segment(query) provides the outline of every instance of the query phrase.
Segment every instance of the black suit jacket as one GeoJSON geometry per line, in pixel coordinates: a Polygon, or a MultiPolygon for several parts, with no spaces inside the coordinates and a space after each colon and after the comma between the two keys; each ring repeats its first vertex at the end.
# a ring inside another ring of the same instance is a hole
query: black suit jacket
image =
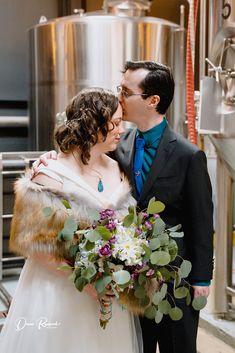
{"type": "MultiPolygon", "coordinates": [[[[184,237],[176,240],[179,248],[179,253],[182,257],[191,261],[193,267],[189,279],[192,282],[208,281],[212,278],[213,262],[213,215],[212,192],[211,185],[207,169],[206,157],[204,153],[181,136],[175,133],[168,127],[166,127],[141,194],[138,203],[139,209],[145,209],[150,199],[154,197],[164,203],[166,207],[161,216],[168,226],[173,226],[181,223],[184,233],[184,237]]],[[[116,151],[116,159],[122,167],[125,173],[129,177],[133,190],[133,196],[136,197],[136,193],[133,172],[133,162],[135,147],[135,141],[136,129],[126,131],[116,151]]]]}

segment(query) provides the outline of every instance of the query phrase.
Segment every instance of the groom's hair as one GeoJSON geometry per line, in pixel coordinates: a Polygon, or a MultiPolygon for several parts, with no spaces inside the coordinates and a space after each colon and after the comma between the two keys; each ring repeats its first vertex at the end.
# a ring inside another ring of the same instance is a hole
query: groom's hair
{"type": "Polygon", "coordinates": [[[165,114],[168,108],[172,101],[174,94],[174,89],[175,85],[174,80],[171,69],[167,66],[156,62],[150,61],[126,61],[123,72],[124,74],[128,70],[134,71],[140,69],[144,69],[149,71],[145,78],[140,82],[139,86],[143,93],[142,99],[146,99],[150,96],[154,95],[158,95],[160,97],[160,101],[156,107],[156,111],[161,114],[165,114]]]}

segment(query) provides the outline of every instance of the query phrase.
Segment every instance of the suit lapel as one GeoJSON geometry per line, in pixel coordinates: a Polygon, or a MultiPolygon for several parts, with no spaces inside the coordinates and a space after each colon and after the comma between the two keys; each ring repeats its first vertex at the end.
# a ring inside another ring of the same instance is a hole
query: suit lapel
{"type": "Polygon", "coordinates": [[[176,136],[174,132],[167,126],[165,130],[161,140],[156,154],[149,172],[146,180],[144,184],[142,192],[140,196],[139,203],[147,197],[148,193],[156,179],[162,171],[166,166],[168,160],[175,146],[176,138],[176,136]]]}
{"type": "Polygon", "coordinates": [[[132,129],[128,137],[123,144],[122,167],[123,165],[124,169],[124,170],[130,181],[133,188],[134,197],[136,196],[135,193],[135,184],[133,172],[134,155],[135,147],[135,143],[136,129],[132,129]]]}

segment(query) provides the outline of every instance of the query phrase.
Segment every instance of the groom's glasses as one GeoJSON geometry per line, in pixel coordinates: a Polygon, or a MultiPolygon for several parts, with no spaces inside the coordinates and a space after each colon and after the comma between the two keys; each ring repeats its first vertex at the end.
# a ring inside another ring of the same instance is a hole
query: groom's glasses
{"type": "Polygon", "coordinates": [[[141,93],[143,94],[139,93],[129,93],[122,88],[122,86],[117,86],[117,93],[121,95],[125,98],[129,98],[131,96],[147,96],[147,94],[141,93]]]}

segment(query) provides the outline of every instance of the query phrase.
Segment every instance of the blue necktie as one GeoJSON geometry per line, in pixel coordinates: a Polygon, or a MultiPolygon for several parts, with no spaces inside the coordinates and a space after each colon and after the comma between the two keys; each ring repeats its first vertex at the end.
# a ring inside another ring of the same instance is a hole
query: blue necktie
{"type": "Polygon", "coordinates": [[[143,187],[142,172],[143,159],[144,155],[144,151],[145,141],[143,137],[139,135],[139,136],[136,137],[135,149],[134,168],[134,175],[136,187],[138,193],[138,197],[140,195],[143,187]]]}

